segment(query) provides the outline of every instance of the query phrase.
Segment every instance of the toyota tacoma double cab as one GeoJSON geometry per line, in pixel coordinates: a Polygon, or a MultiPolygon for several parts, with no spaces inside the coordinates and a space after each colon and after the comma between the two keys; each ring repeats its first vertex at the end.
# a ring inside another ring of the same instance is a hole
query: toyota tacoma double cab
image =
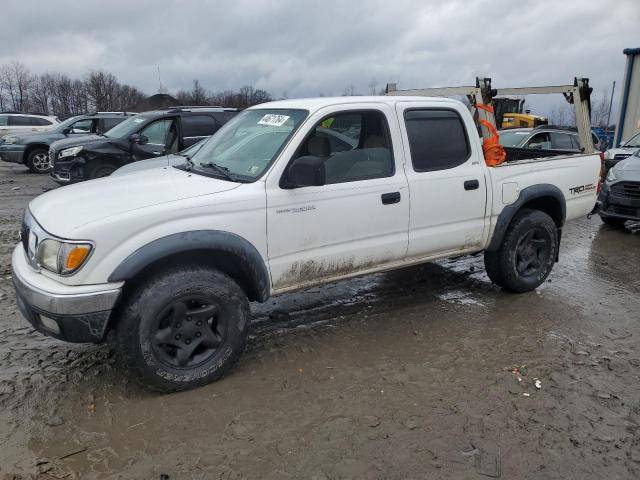
{"type": "Polygon", "coordinates": [[[249,301],[265,302],[271,296],[345,278],[422,263],[441,258],[483,252],[488,277],[508,292],[529,292],[545,281],[557,259],[564,222],[589,214],[595,204],[601,161],[597,154],[580,154],[510,162],[488,168],[473,117],[461,102],[443,98],[407,97],[342,97],[276,101],[249,108],[236,116],[179,165],[166,164],[119,176],[91,181],[44,193],[29,204],[11,263],[18,305],[26,318],[39,332],[70,342],[115,342],[122,362],[146,385],[161,391],[181,390],[217,380],[235,364],[245,347],[250,320],[249,301]]]}

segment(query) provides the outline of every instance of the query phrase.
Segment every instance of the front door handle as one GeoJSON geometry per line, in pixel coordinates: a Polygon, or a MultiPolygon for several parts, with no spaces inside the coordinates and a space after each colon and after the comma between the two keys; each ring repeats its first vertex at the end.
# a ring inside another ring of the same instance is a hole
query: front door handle
{"type": "Polygon", "coordinates": [[[474,190],[479,188],[479,181],[476,179],[472,180],[468,180],[464,182],[464,189],[467,190],[474,190]]]}
{"type": "Polygon", "coordinates": [[[400,192],[392,192],[390,193],[386,193],[381,195],[382,204],[386,205],[391,204],[399,203],[401,198],[400,192]]]}

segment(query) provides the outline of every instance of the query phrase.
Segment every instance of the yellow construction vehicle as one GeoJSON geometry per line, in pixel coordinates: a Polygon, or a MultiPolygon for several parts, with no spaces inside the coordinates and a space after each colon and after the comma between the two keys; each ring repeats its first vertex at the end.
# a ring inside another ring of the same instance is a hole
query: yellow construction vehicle
{"type": "Polygon", "coordinates": [[[506,97],[497,97],[492,99],[492,103],[495,111],[496,124],[502,129],[525,127],[535,128],[535,127],[548,124],[548,119],[545,117],[531,114],[529,110],[524,110],[524,98],[506,97]]]}

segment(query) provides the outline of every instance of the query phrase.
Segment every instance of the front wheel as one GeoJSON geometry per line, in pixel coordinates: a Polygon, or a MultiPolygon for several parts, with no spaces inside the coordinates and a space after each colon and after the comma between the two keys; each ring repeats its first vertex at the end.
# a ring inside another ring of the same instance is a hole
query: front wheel
{"type": "Polygon", "coordinates": [[[118,166],[111,163],[97,163],[89,168],[89,172],[88,179],[94,179],[106,177],[112,174],[118,167],[118,166]]]}
{"type": "Polygon", "coordinates": [[[249,307],[247,298],[239,286],[231,279],[219,271],[198,267],[180,267],[164,273],[146,282],[129,296],[116,330],[117,345],[121,359],[143,385],[162,392],[167,392],[190,389],[219,379],[235,364],[245,347],[249,320],[249,307]]]}
{"type": "Polygon", "coordinates": [[[552,218],[546,213],[536,210],[523,210],[515,216],[508,228],[500,248],[496,251],[486,251],[484,257],[486,271],[492,282],[502,287],[506,290],[519,293],[533,290],[543,283],[550,273],[557,256],[559,246],[558,241],[557,228],[552,218]]]}
{"type": "Polygon", "coordinates": [[[26,166],[33,172],[40,174],[44,174],[48,172],[50,168],[49,158],[47,150],[41,149],[35,149],[29,153],[27,157],[26,166]]]}

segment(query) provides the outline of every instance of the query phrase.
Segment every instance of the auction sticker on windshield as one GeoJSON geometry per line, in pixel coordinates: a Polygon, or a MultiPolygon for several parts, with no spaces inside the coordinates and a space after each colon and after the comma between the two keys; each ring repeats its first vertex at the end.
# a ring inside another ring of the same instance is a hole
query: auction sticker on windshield
{"type": "Polygon", "coordinates": [[[283,125],[290,117],[285,115],[269,114],[265,114],[262,118],[257,124],[262,125],[274,126],[279,127],[283,125]]]}

